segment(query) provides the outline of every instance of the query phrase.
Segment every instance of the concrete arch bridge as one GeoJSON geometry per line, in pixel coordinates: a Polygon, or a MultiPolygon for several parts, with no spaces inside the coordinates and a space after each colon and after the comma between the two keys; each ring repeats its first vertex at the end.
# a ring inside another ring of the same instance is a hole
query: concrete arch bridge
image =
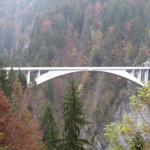
{"type": "Polygon", "coordinates": [[[35,81],[37,85],[39,85],[47,81],[60,76],[72,73],[88,71],[92,71],[108,73],[120,76],[136,83],[141,86],[143,86],[147,85],[148,81],[150,81],[150,67],[5,67],[7,68],[3,68],[8,72],[12,69],[15,71],[19,71],[25,72],[27,84],[29,87],[31,84],[31,75],[32,73],[36,74],[34,78],[35,81]]]}

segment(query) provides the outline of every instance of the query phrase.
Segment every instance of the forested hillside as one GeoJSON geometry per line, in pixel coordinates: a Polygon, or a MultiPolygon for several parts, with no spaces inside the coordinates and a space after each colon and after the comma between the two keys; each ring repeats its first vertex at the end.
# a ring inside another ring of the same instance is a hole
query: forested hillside
{"type": "MultiPolygon", "coordinates": [[[[91,66],[137,66],[150,65],[150,0],[20,0],[13,1],[11,0],[0,0],[0,57],[4,59],[7,66],[91,66]]],[[[137,85],[119,77],[101,73],[94,73],[85,72],[57,78],[42,85],[34,88],[28,91],[27,97],[29,101],[29,107],[32,112],[34,118],[39,119],[41,115],[43,105],[47,99],[51,101],[56,117],[56,121],[60,128],[63,126],[62,117],[62,105],[63,101],[62,98],[64,95],[66,88],[66,81],[72,76],[79,81],[79,87],[82,92],[83,101],[88,118],[90,123],[83,132],[98,148],[94,150],[98,150],[101,146],[105,149],[107,143],[103,135],[105,125],[116,119],[120,118],[121,113],[126,109],[126,105],[129,100],[129,96],[135,92],[137,85]]]]}

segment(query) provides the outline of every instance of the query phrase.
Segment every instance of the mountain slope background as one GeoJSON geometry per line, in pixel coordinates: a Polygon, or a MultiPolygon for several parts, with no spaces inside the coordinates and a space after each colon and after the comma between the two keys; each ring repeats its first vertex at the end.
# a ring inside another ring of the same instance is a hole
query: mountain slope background
{"type": "MultiPolygon", "coordinates": [[[[0,0],[0,55],[5,61],[7,66],[91,66],[137,66],[146,64],[149,60],[150,56],[150,0],[142,0],[84,0],[60,0],[17,0],[12,2],[12,0],[0,0]]],[[[54,103],[53,104],[58,123],[61,127],[63,124],[61,120],[62,114],[62,104],[68,78],[74,77],[78,79],[83,95],[83,100],[85,104],[85,108],[90,124],[84,132],[94,144],[96,149],[100,148],[99,144],[105,149],[106,142],[103,136],[103,132],[104,126],[115,119],[119,118],[121,112],[125,109],[128,101],[128,97],[136,91],[136,85],[119,77],[107,74],[92,72],[94,73],[84,72],[57,78],[31,90],[29,90],[28,95],[32,112],[36,119],[40,117],[42,106],[47,98],[54,103]]]]}

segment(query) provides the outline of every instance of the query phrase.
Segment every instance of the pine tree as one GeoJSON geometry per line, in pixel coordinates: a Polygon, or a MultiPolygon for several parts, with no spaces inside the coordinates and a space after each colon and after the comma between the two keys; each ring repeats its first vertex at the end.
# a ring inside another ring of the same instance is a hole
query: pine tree
{"type": "Polygon", "coordinates": [[[20,69],[19,71],[18,78],[20,82],[22,87],[23,87],[23,89],[24,91],[27,86],[26,78],[25,77],[21,71],[20,69]]]}
{"type": "Polygon", "coordinates": [[[16,79],[16,73],[13,71],[13,67],[9,72],[8,77],[9,91],[10,89],[9,96],[10,97],[8,97],[11,102],[12,98],[13,86],[16,79]]]}
{"type": "Polygon", "coordinates": [[[11,93],[10,84],[9,83],[7,74],[6,70],[3,69],[4,65],[3,61],[1,59],[0,61],[0,88],[3,92],[4,90],[5,95],[8,97],[10,97],[11,93]]]}
{"type": "Polygon", "coordinates": [[[80,100],[80,94],[78,90],[77,83],[76,85],[75,81],[71,81],[70,83],[68,92],[65,97],[64,106],[64,113],[63,111],[64,117],[64,140],[62,148],[65,150],[84,150],[84,144],[88,142],[87,141],[82,139],[80,139],[80,133],[82,128],[86,125],[86,121],[84,115],[83,109],[83,105],[81,101],[80,100]]]}
{"type": "Polygon", "coordinates": [[[47,149],[48,150],[55,150],[56,148],[56,142],[58,139],[58,129],[56,125],[55,118],[54,118],[50,102],[46,102],[42,117],[42,128],[44,133],[43,136],[43,141],[47,149]]]}
{"type": "Polygon", "coordinates": [[[137,132],[134,136],[131,143],[130,150],[144,150],[144,141],[143,137],[142,137],[140,132],[137,132]]]}

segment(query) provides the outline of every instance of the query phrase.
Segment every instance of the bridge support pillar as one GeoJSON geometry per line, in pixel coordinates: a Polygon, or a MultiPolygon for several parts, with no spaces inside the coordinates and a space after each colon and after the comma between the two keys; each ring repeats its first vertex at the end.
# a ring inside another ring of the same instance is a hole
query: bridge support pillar
{"type": "Polygon", "coordinates": [[[142,79],[142,71],[140,69],[137,73],[137,77],[140,82],[142,79]]]}
{"type": "Polygon", "coordinates": [[[144,83],[147,84],[149,79],[148,80],[149,74],[149,70],[146,70],[144,76],[144,83]]]}
{"type": "Polygon", "coordinates": [[[131,73],[134,77],[135,72],[133,69],[131,72],[131,73]]]}
{"type": "Polygon", "coordinates": [[[36,75],[37,78],[40,77],[41,73],[39,70],[37,73],[37,77],[36,75]]]}
{"type": "Polygon", "coordinates": [[[31,82],[30,81],[31,72],[29,71],[27,71],[26,78],[27,85],[29,86],[31,82]]]}
{"type": "Polygon", "coordinates": [[[6,71],[7,76],[7,80],[9,77],[9,71],[6,71]]]}

